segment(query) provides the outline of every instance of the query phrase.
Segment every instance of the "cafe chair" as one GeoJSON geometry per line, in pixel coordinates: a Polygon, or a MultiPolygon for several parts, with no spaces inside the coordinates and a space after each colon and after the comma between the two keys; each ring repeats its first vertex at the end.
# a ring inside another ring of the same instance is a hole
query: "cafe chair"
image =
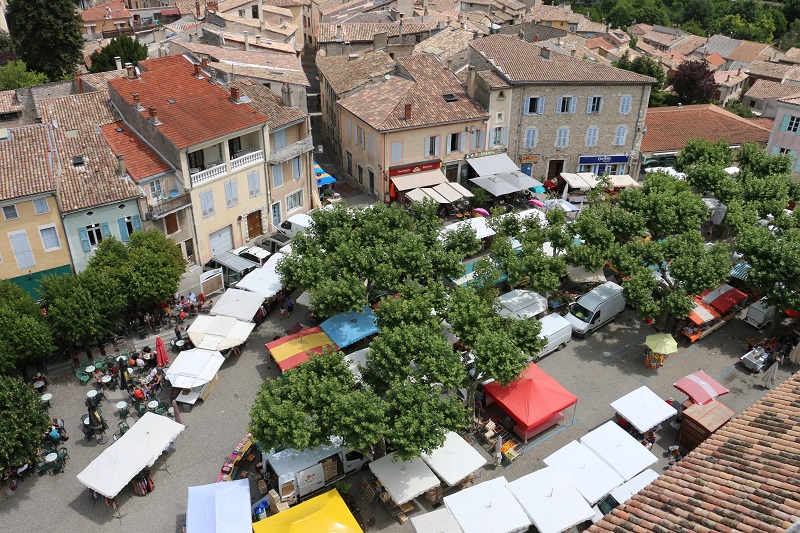
{"type": "Polygon", "coordinates": [[[123,421],[118,423],[119,435],[121,436],[123,435],[130,429],[127,423],[123,421]]]}
{"type": "Polygon", "coordinates": [[[59,472],[63,473],[65,468],[65,461],[62,459],[57,459],[50,465],[52,465],[51,470],[52,473],[59,472]]]}
{"type": "Polygon", "coordinates": [[[86,385],[88,382],[90,378],[89,374],[86,373],[85,370],[81,369],[76,371],[76,375],[82,385],[86,385]]]}
{"type": "Polygon", "coordinates": [[[127,349],[121,349],[119,353],[120,355],[121,356],[125,356],[123,357],[129,358],[130,354],[130,351],[127,349]]]}
{"type": "Polygon", "coordinates": [[[120,409],[118,414],[119,414],[120,419],[125,419],[130,416],[130,411],[128,407],[127,406],[121,409],[120,409]]]}
{"type": "Polygon", "coordinates": [[[106,369],[106,365],[105,358],[102,356],[98,355],[93,358],[93,365],[98,369],[99,369],[104,372],[106,369]]]}
{"type": "Polygon", "coordinates": [[[91,440],[95,435],[93,430],[84,424],[82,424],[82,429],[84,436],[87,440],[91,440]]]}
{"type": "Polygon", "coordinates": [[[37,472],[40,477],[46,473],[51,473],[53,469],[54,463],[53,463],[42,462],[37,465],[37,472]]]}
{"type": "Polygon", "coordinates": [[[48,453],[54,453],[56,450],[54,443],[50,440],[46,440],[48,441],[43,442],[41,447],[45,455],[48,453]]]}
{"type": "Polygon", "coordinates": [[[139,417],[143,416],[148,410],[146,404],[144,404],[136,400],[133,404],[133,408],[139,417]]]}
{"type": "Polygon", "coordinates": [[[57,453],[58,457],[57,460],[64,461],[65,461],[70,458],[66,447],[62,447],[60,448],[59,448],[57,453]]]}

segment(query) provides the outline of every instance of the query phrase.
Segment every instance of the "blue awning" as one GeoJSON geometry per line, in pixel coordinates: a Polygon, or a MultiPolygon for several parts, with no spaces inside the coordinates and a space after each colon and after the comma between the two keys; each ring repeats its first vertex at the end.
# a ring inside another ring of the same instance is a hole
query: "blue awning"
{"type": "Polygon", "coordinates": [[[320,326],[325,333],[340,349],[353,344],[379,331],[376,318],[371,307],[365,306],[362,312],[349,311],[330,318],[320,324],[320,326]]]}
{"type": "Polygon", "coordinates": [[[748,277],[748,271],[752,268],[749,264],[745,262],[739,262],[730,270],[729,276],[737,279],[744,280],[748,277]]]}
{"type": "Polygon", "coordinates": [[[326,174],[321,177],[317,177],[317,186],[320,186],[335,183],[337,182],[336,178],[333,177],[329,175],[326,174]]]}

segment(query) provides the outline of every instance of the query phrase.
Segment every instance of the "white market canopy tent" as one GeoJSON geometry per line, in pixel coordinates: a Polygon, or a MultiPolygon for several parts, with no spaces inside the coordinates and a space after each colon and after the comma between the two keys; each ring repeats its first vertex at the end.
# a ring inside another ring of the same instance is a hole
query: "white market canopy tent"
{"type": "Polygon", "coordinates": [[[569,265],[566,268],[566,273],[569,279],[575,283],[605,283],[606,279],[602,269],[595,272],[589,272],[582,267],[577,267],[569,265]]]}
{"type": "Polygon", "coordinates": [[[440,169],[433,170],[413,172],[409,174],[394,176],[390,178],[399,191],[406,191],[417,188],[428,187],[443,183],[448,183],[447,179],[440,169]]]}
{"type": "Polygon", "coordinates": [[[576,441],[571,442],[544,459],[544,463],[558,471],[565,479],[571,482],[574,486],[589,503],[593,505],[615,488],[623,483],[624,479],[587,447],[576,441]]]}
{"type": "Polygon", "coordinates": [[[666,174],[679,180],[682,180],[686,178],[686,174],[677,171],[671,167],[652,167],[650,168],[646,168],[645,171],[646,174],[654,173],[658,172],[666,174]]]}
{"type": "Polygon", "coordinates": [[[613,490],[610,494],[618,503],[622,504],[659,477],[657,473],[651,469],[646,469],[619,487],[613,490]]]}
{"type": "Polygon", "coordinates": [[[187,330],[189,337],[195,347],[207,350],[223,350],[241,345],[246,341],[256,324],[252,322],[244,322],[231,317],[221,316],[199,315],[187,330]]]}
{"type": "Polygon", "coordinates": [[[268,258],[264,265],[254,270],[243,277],[235,286],[239,289],[244,289],[260,295],[265,299],[271,298],[283,289],[281,278],[276,269],[278,261],[284,257],[284,247],[277,253],[268,258]]]}
{"type": "Polygon", "coordinates": [[[611,403],[611,407],[634,426],[640,433],[644,433],[664,421],[678,414],[675,409],[646,386],[642,386],[611,403]]]}
{"type": "Polygon", "coordinates": [[[485,465],[487,461],[477,450],[456,433],[451,431],[447,433],[444,444],[430,453],[422,453],[422,460],[443,480],[450,486],[454,486],[485,465]]]}
{"type": "Polygon", "coordinates": [[[445,497],[444,502],[446,507],[457,521],[464,533],[511,533],[527,531],[531,523],[525,511],[508,489],[507,480],[502,476],[478,484],[445,497]]]}
{"type": "Polygon", "coordinates": [[[508,488],[524,509],[536,528],[541,533],[559,533],[570,529],[576,525],[591,519],[595,513],[577,489],[570,483],[555,469],[547,467],[522,477],[508,484],[508,488]]]}
{"type": "Polygon", "coordinates": [[[257,293],[233,288],[229,288],[225,292],[216,302],[211,309],[210,314],[232,317],[244,321],[251,321],[264,301],[264,297],[257,293]]]}
{"type": "Polygon", "coordinates": [[[347,364],[350,371],[355,378],[357,382],[361,382],[361,369],[367,366],[367,354],[371,351],[369,347],[344,355],[344,359],[347,364]]]}
{"type": "Polygon", "coordinates": [[[644,184],[633,179],[630,175],[610,175],[609,178],[611,187],[616,188],[636,187],[640,187],[644,184]]]}
{"type": "Polygon", "coordinates": [[[416,533],[463,533],[457,521],[445,507],[416,516],[411,517],[411,522],[416,533]]]}
{"type": "Polygon", "coordinates": [[[369,468],[384,487],[391,498],[399,505],[407,502],[435,487],[439,486],[439,480],[430,468],[418,457],[408,461],[392,461],[394,453],[391,453],[369,464],[369,468]]]}
{"type": "Polygon", "coordinates": [[[467,159],[467,163],[471,166],[478,176],[482,177],[489,176],[501,173],[511,173],[520,170],[507,154],[496,154],[493,155],[467,159]]]}
{"type": "Polygon", "coordinates": [[[533,291],[516,289],[499,296],[499,300],[502,308],[498,313],[502,315],[520,319],[524,319],[538,316],[547,310],[548,306],[547,298],[533,291]]]}
{"type": "Polygon", "coordinates": [[[573,173],[563,172],[560,175],[567,183],[570,189],[584,190],[589,190],[594,189],[597,185],[596,175],[590,172],[573,173]]]}
{"type": "Polygon", "coordinates": [[[109,498],[114,498],[143,468],[152,466],[158,458],[186,427],[166,417],[148,411],[121,437],[107,448],[81,472],[76,476],[80,482],[91,489],[109,498]]]}
{"type": "Polygon", "coordinates": [[[480,240],[495,235],[495,231],[486,223],[487,219],[483,217],[476,217],[474,218],[469,218],[441,228],[440,238],[444,238],[446,232],[456,230],[463,226],[471,226],[476,232],[476,238],[480,240]]]}
{"type": "Polygon", "coordinates": [[[473,183],[484,189],[494,196],[500,196],[513,193],[520,190],[518,187],[508,182],[498,175],[491,175],[491,176],[472,178],[469,180],[473,183]]]}
{"type": "Polygon", "coordinates": [[[176,359],[166,370],[165,375],[174,388],[189,389],[201,386],[211,381],[217,373],[225,359],[219,351],[211,351],[197,348],[180,352],[176,359]]]}
{"type": "Polygon", "coordinates": [[[589,448],[626,480],[629,480],[659,460],[655,455],[613,421],[609,421],[580,438],[580,442],[589,448]]]}
{"type": "Polygon", "coordinates": [[[186,533],[252,533],[249,479],[240,479],[227,482],[188,487],[188,499],[186,515],[186,533]]]}

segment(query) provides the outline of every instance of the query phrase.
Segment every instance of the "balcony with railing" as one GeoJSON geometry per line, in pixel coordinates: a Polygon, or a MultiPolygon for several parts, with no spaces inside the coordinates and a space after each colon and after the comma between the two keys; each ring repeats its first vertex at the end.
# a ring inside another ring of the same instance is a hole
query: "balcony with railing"
{"type": "Polygon", "coordinates": [[[149,213],[151,219],[159,219],[164,217],[169,214],[191,205],[191,197],[190,193],[186,192],[173,197],[161,198],[156,201],[156,203],[149,205],[149,213]]]}
{"type": "Polygon", "coordinates": [[[228,174],[227,166],[224,162],[203,170],[198,170],[195,172],[191,171],[197,169],[190,169],[191,182],[193,187],[217,178],[222,177],[228,174]]]}
{"type": "Polygon", "coordinates": [[[311,135],[310,135],[305,138],[297,142],[291,144],[279,149],[271,150],[269,158],[269,164],[274,165],[279,164],[310,151],[313,150],[313,143],[311,135]]]}
{"type": "Polygon", "coordinates": [[[259,163],[263,163],[264,159],[264,150],[255,150],[236,157],[230,161],[231,168],[231,172],[234,172],[246,167],[259,163]]]}

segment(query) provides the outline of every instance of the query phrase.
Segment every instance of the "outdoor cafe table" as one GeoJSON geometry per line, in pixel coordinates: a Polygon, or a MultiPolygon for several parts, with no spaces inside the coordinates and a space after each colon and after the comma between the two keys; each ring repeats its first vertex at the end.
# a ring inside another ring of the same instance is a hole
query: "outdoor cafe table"
{"type": "Polygon", "coordinates": [[[111,379],[112,379],[111,376],[105,375],[101,380],[102,384],[106,384],[110,383],[111,379]]]}
{"type": "Polygon", "coordinates": [[[94,397],[99,393],[95,390],[91,390],[87,392],[87,397],[92,399],[96,398],[94,397]]]}
{"type": "Polygon", "coordinates": [[[38,390],[38,389],[42,389],[44,388],[46,384],[44,380],[38,380],[33,383],[33,387],[38,390]]]}
{"type": "Polygon", "coordinates": [[[158,407],[158,401],[156,400],[151,400],[147,405],[148,408],[154,410],[158,407]]]}
{"type": "Polygon", "coordinates": [[[50,454],[46,455],[45,460],[46,462],[50,463],[54,462],[57,458],[57,453],[48,453],[50,454]]]}
{"type": "Polygon", "coordinates": [[[127,407],[127,402],[123,401],[120,401],[116,403],[115,407],[118,409],[122,409],[126,407],[127,407]]]}
{"type": "Polygon", "coordinates": [[[53,396],[51,393],[46,393],[41,396],[41,402],[50,404],[49,403],[53,396]]]}
{"type": "Polygon", "coordinates": [[[90,374],[94,372],[96,368],[95,366],[91,365],[90,365],[85,368],[85,371],[90,374]]]}

